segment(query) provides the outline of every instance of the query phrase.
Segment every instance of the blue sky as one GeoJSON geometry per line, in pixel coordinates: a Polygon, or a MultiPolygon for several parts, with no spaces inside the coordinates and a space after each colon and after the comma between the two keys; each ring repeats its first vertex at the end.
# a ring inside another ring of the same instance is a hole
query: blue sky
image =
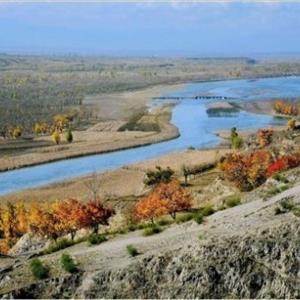
{"type": "Polygon", "coordinates": [[[50,53],[69,53],[119,55],[243,55],[262,53],[300,53],[300,3],[287,3],[271,2],[261,3],[239,2],[205,3],[179,3],[175,2],[161,3],[148,2],[143,4],[133,3],[100,3],[96,4],[38,3],[32,4],[0,3],[0,51],[20,51],[50,53]]]}

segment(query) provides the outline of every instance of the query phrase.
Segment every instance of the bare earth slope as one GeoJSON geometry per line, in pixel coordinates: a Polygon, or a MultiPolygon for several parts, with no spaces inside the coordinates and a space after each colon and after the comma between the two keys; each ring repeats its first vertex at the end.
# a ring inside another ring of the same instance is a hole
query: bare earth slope
{"type": "Polygon", "coordinates": [[[30,275],[27,260],[2,259],[1,268],[11,265],[13,270],[7,272],[1,271],[1,293],[11,297],[42,297],[119,298],[222,298],[226,297],[251,298],[283,297],[296,298],[300,296],[299,251],[300,238],[299,219],[291,213],[275,215],[273,210],[284,197],[292,197],[294,204],[300,205],[300,186],[296,186],[266,201],[256,200],[233,208],[218,212],[207,218],[204,224],[198,225],[192,221],[181,225],[175,225],[157,235],[150,237],[143,237],[139,231],[121,236],[97,246],[89,247],[82,243],[67,249],[68,253],[74,256],[80,265],[81,272],[74,275],[67,275],[59,266],[60,255],[66,250],[42,257],[45,262],[51,266],[51,279],[36,282],[30,275]],[[132,244],[142,253],[133,259],[126,252],[127,244],[132,244]]]}

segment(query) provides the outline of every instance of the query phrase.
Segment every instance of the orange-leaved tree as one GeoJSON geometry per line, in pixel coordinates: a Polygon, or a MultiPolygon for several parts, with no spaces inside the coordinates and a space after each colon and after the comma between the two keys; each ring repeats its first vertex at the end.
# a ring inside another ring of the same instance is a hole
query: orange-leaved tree
{"type": "Polygon", "coordinates": [[[167,211],[171,216],[174,220],[176,217],[176,213],[180,211],[189,209],[192,205],[192,199],[190,194],[188,193],[182,188],[177,180],[172,180],[171,182],[167,183],[161,183],[153,192],[156,196],[158,198],[163,202],[165,206],[167,211]]]}
{"type": "Polygon", "coordinates": [[[15,207],[16,211],[16,227],[17,235],[20,236],[28,232],[28,213],[25,207],[24,202],[18,202],[15,207]]]}
{"type": "Polygon", "coordinates": [[[166,203],[161,200],[156,193],[153,192],[143,198],[138,202],[136,204],[134,208],[133,215],[134,219],[138,220],[150,220],[153,224],[154,222],[154,218],[158,217],[167,213],[167,210],[166,203]]]}
{"type": "Polygon", "coordinates": [[[135,219],[140,220],[150,220],[153,224],[155,218],[168,213],[175,219],[177,212],[190,208],[192,204],[192,200],[190,194],[188,193],[182,188],[177,180],[173,180],[167,183],[161,183],[154,188],[152,192],[138,202],[135,206],[133,213],[135,219]]]}
{"type": "Polygon", "coordinates": [[[83,220],[81,220],[83,228],[84,227],[88,227],[92,229],[94,233],[98,233],[99,225],[108,225],[108,223],[109,219],[116,213],[113,209],[109,207],[105,207],[101,201],[101,200],[97,199],[97,200],[90,201],[86,204],[84,209],[86,216],[83,220]]]}
{"type": "Polygon", "coordinates": [[[52,210],[59,220],[65,232],[70,234],[73,241],[76,231],[88,225],[89,220],[88,215],[86,212],[86,207],[76,199],[69,199],[71,200],[57,202],[52,210]]]}

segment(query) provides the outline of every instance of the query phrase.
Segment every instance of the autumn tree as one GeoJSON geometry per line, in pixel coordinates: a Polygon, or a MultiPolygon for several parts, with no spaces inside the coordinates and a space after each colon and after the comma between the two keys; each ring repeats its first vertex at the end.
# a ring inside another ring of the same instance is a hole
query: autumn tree
{"type": "Polygon", "coordinates": [[[293,130],[295,129],[296,125],[296,120],[292,118],[288,120],[287,125],[288,129],[293,130]]]}
{"type": "Polygon", "coordinates": [[[19,126],[15,127],[12,131],[12,135],[14,139],[16,139],[20,137],[21,137],[22,133],[23,132],[21,127],[19,126]]]}
{"type": "Polygon", "coordinates": [[[59,132],[60,131],[56,130],[52,133],[52,136],[51,136],[54,143],[58,145],[59,144],[61,139],[60,136],[59,132]]]}
{"type": "Polygon", "coordinates": [[[280,100],[276,100],[273,104],[273,109],[274,109],[276,113],[287,115],[294,115],[294,116],[298,115],[299,111],[298,110],[297,104],[287,101],[280,100]]]}
{"type": "Polygon", "coordinates": [[[262,148],[270,144],[272,140],[273,132],[273,130],[271,129],[260,129],[257,134],[257,142],[260,146],[262,148]]]}
{"type": "Polygon", "coordinates": [[[149,220],[153,223],[154,223],[154,219],[162,215],[167,214],[167,210],[166,203],[161,200],[156,194],[152,192],[150,194],[138,201],[134,208],[133,215],[134,219],[139,220],[149,220]]]}
{"type": "Polygon", "coordinates": [[[115,214],[115,212],[112,208],[106,207],[103,204],[98,198],[97,200],[89,201],[85,206],[85,210],[87,223],[83,225],[85,225],[85,227],[88,227],[92,229],[94,233],[98,233],[99,225],[108,225],[108,222],[111,217],[115,214]]]}
{"type": "Polygon", "coordinates": [[[154,224],[154,219],[162,215],[166,214],[170,214],[172,218],[176,219],[176,213],[180,211],[185,210],[190,208],[192,204],[192,200],[190,194],[188,193],[182,188],[177,180],[172,180],[171,182],[165,183],[161,183],[155,187],[153,191],[148,195],[137,203],[134,209],[134,215],[135,219],[140,220],[144,219],[149,220],[154,224]]]}
{"type": "Polygon", "coordinates": [[[16,232],[17,227],[16,215],[16,210],[14,206],[14,205],[9,202],[5,205],[7,206],[2,210],[2,215],[3,231],[5,239],[9,239],[14,238],[17,236],[17,230],[16,232]]]}
{"type": "Polygon", "coordinates": [[[18,202],[16,205],[16,228],[17,234],[18,236],[22,236],[24,234],[28,231],[28,219],[27,215],[28,213],[26,209],[25,208],[24,202],[18,202]]]}
{"type": "Polygon", "coordinates": [[[189,209],[192,205],[192,199],[190,194],[188,193],[182,188],[177,180],[172,180],[171,182],[167,183],[162,183],[153,191],[154,195],[162,201],[166,207],[167,213],[169,213],[174,220],[176,217],[176,213],[180,211],[189,209]]]}
{"type": "Polygon", "coordinates": [[[69,199],[71,200],[57,202],[54,208],[54,212],[57,217],[62,225],[64,229],[65,233],[69,233],[71,236],[72,241],[75,236],[77,230],[88,226],[89,224],[88,214],[86,212],[86,207],[81,203],[77,200],[73,199],[69,199]]]}

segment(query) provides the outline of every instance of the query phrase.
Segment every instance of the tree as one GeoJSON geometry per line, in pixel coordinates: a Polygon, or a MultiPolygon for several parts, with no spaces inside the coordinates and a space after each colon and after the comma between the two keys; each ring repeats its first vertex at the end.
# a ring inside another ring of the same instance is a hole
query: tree
{"type": "Polygon", "coordinates": [[[88,215],[85,210],[86,210],[84,205],[77,200],[73,199],[72,199],[65,201],[61,201],[55,204],[54,211],[55,214],[63,225],[65,232],[71,234],[71,239],[73,240],[75,236],[77,230],[78,230],[85,227],[89,224],[88,215]]]}
{"type": "Polygon", "coordinates": [[[25,208],[24,202],[18,202],[16,205],[16,228],[17,234],[18,236],[22,236],[24,234],[28,231],[28,220],[27,215],[28,213],[26,209],[25,208]]]}
{"type": "Polygon", "coordinates": [[[8,240],[16,237],[17,236],[17,232],[16,230],[17,226],[16,219],[16,211],[14,205],[12,205],[9,201],[6,206],[2,211],[2,220],[3,226],[4,238],[8,240]]]}
{"type": "Polygon", "coordinates": [[[65,134],[65,138],[68,143],[72,143],[73,139],[73,135],[71,129],[68,129],[65,134]]]}
{"type": "Polygon", "coordinates": [[[59,130],[55,130],[52,135],[52,139],[54,143],[58,145],[60,142],[60,138],[61,140],[59,132],[57,131],[59,130]]]}
{"type": "Polygon", "coordinates": [[[234,128],[231,128],[231,145],[232,149],[240,149],[242,146],[243,142],[242,138],[238,135],[236,127],[232,127],[234,128]]]}
{"type": "Polygon", "coordinates": [[[144,180],[144,184],[149,185],[154,185],[158,184],[162,182],[166,182],[164,183],[170,182],[175,172],[169,167],[168,167],[165,169],[161,168],[160,166],[156,166],[156,170],[152,171],[153,170],[149,171],[146,172],[146,176],[144,180]]]}
{"type": "Polygon", "coordinates": [[[17,139],[17,138],[21,137],[22,133],[22,128],[18,126],[12,130],[14,131],[12,132],[13,138],[17,139]]]}
{"type": "Polygon", "coordinates": [[[273,132],[273,130],[271,129],[262,129],[258,131],[257,136],[257,142],[260,146],[262,148],[270,144],[272,140],[273,132]]]}
{"type": "Polygon", "coordinates": [[[93,200],[96,201],[98,198],[98,194],[100,187],[100,180],[97,173],[95,172],[93,172],[90,179],[89,179],[84,183],[86,187],[92,195],[93,200]]]}
{"type": "Polygon", "coordinates": [[[167,209],[166,204],[153,192],[148,195],[140,200],[135,206],[133,213],[133,215],[134,219],[139,220],[150,220],[153,224],[154,222],[154,218],[158,217],[167,213],[167,209]]]}
{"type": "Polygon", "coordinates": [[[111,217],[115,214],[115,212],[112,208],[106,207],[103,204],[99,199],[91,201],[90,201],[86,204],[85,208],[85,212],[87,215],[87,219],[86,217],[87,223],[83,225],[87,226],[85,227],[90,227],[93,231],[94,233],[98,233],[99,225],[108,225],[108,222],[111,217]]]}
{"type": "Polygon", "coordinates": [[[288,120],[287,125],[288,129],[293,130],[295,129],[296,125],[296,120],[292,118],[288,120]]]}
{"type": "Polygon", "coordinates": [[[182,188],[177,180],[172,180],[171,182],[167,183],[161,183],[154,191],[154,192],[159,199],[163,202],[166,207],[167,212],[168,212],[174,220],[176,217],[176,213],[180,211],[189,209],[192,205],[192,199],[190,194],[188,193],[182,188]]]}
{"type": "Polygon", "coordinates": [[[185,165],[183,165],[181,169],[182,169],[182,173],[184,177],[185,182],[185,186],[187,186],[188,182],[188,178],[191,173],[191,171],[189,167],[185,165]]]}
{"type": "Polygon", "coordinates": [[[144,220],[142,219],[150,220],[153,224],[155,218],[168,213],[170,214],[172,218],[176,219],[176,213],[180,211],[185,210],[190,208],[192,204],[192,200],[190,194],[186,193],[177,180],[173,180],[168,183],[163,183],[163,182],[156,186],[152,192],[144,198],[139,201],[135,206],[134,211],[134,217],[139,220],[144,220]]]}

